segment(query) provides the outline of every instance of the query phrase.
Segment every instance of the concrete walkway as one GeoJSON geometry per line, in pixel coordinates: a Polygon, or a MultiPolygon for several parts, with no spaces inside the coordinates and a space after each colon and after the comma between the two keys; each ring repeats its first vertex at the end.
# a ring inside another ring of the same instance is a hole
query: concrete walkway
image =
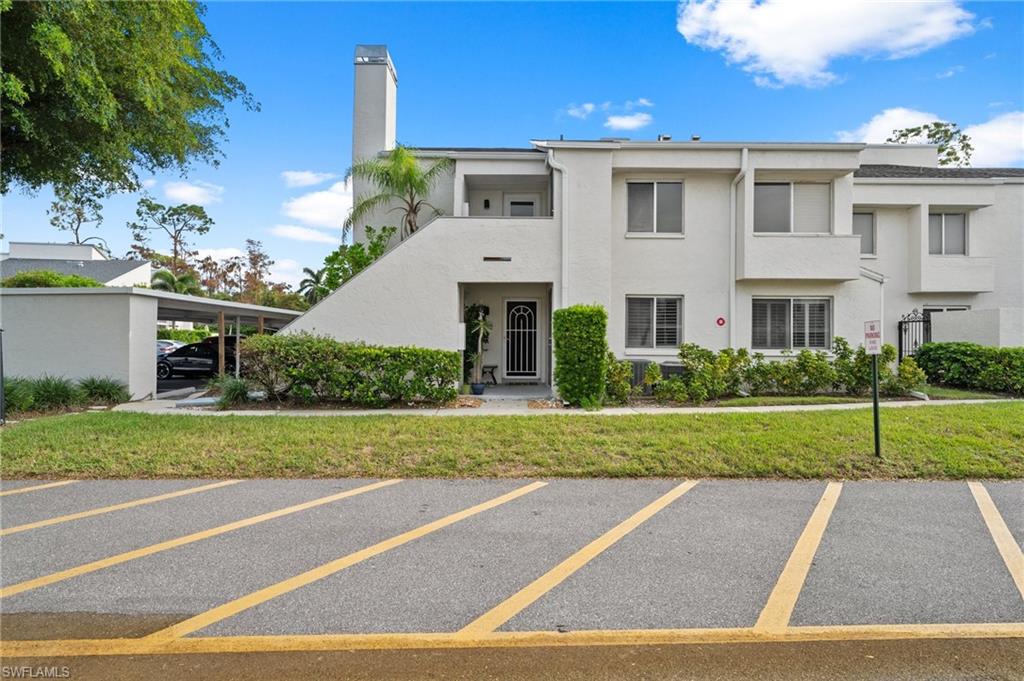
{"type": "MultiPolygon", "coordinates": [[[[478,408],[406,408],[384,409],[256,409],[221,410],[202,408],[187,408],[172,400],[150,400],[122,404],[114,407],[113,411],[155,414],[179,414],[209,416],[241,415],[250,416],[295,416],[299,417],[322,416],[437,416],[452,417],[499,416],[592,415],[612,416],[645,414],[663,415],[670,414],[705,414],[791,412],[866,409],[872,407],[870,402],[831,404],[718,407],[610,407],[595,411],[566,408],[530,408],[527,401],[510,400],[486,401],[478,408]]],[[[1016,401],[1008,399],[976,399],[978,400],[885,401],[880,404],[885,408],[909,408],[933,405],[951,406],[1016,401]]]]}

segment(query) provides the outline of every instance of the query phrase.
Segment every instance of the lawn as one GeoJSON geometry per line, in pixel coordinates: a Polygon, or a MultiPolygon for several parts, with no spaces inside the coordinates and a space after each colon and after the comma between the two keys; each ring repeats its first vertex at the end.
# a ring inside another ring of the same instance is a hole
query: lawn
{"type": "Polygon", "coordinates": [[[151,415],[113,412],[73,414],[39,419],[3,428],[0,470],[4,477],[306,477],[349,476],[509,477],[622,476],[820,478],[1024,478],[1024,402],[884,409],[882,413],[883,459],[872,456],[871,409],[778,413],[727,413],[612,416],[578,415],[439,417],[424,416],[306,417],[151,415]]]}

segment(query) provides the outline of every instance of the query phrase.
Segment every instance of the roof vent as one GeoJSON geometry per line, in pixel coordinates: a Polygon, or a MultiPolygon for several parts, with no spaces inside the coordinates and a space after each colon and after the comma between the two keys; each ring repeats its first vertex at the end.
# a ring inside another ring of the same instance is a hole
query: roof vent
{"type": "Polygon", "coordinates": [[[662,142],[672,141],[672,136],[669,134],[658,134],[657,139],[657,141],[662,142]]]}
{"type": "Polygon", "coordinates": [[[701,136],[697,134],[693,134],[695,135],[691,135],[691,141],[696,142],[702,141],[701,140],[701,136]]]}

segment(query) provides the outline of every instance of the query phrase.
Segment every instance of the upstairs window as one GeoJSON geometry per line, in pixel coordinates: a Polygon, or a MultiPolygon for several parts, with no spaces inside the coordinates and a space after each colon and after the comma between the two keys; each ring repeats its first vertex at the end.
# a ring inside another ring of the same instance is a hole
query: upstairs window
{"type": "Polygon", "coordinates": [[[876,255],[876,249],[875,215],[871,213],[855,213],[853,216],[853,234],[860,237],[860,253],[863,255],[876,255]]]}
{"type": "Polygon", "coordinates": [[[831,301],[827,299],[800,299],[781,298],[777,299],[753,299],[752,304],[752,347],[756,349],[828,349],[831,344],[831,301]]]}
{"type": "Polygon", "coordinates": [[[653,297],[629,296],[626,300],[626,348],[677,348],[682,341],[683,310],[681,297],[653,297]]]}
{"type": "Polygon", "coordinates": [[[966,255],[967,247],[967,222],[965,213],[943,213],[929,215],[929,255],[966,255]]]}
{"type": "Polygon", "coordinates": [[[755,183],[754,192],[754,233],[829,233],[831,229],[831,189],[829,183],[755,183]]]}
{"type": "Polygon", "coordinates": [[[679,234],[683,233],[683,182],[627,182],[627,231],[631,233],[658,233],[679,234]]]}

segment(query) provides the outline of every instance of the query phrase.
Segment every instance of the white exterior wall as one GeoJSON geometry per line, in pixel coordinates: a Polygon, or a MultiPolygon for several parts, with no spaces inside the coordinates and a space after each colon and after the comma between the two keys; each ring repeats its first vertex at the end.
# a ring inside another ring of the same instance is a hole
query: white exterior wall
{"type": "Polygon", "coordinates": [[[124,274],[105,282],[105,286],[118,287],[149,286],[152,279],[150,262],[142,262],[139,267],[124,274]]]}
{"type": "Polygon", "coordinates": [[[12,258],[39,259],[68,260],[107,260],[108,258],[94,246],[87,244],[38,243],[30,242],[9,242],[9,253],[4,256],[12,258]]]}
{"type": "Polygon", "coordinates": [[[998,308],[993,309],[941,312],[931,313],[931,337],[934,342],[963,341],[998,347],[1024,347],[1024,308],[998,308]]]}

